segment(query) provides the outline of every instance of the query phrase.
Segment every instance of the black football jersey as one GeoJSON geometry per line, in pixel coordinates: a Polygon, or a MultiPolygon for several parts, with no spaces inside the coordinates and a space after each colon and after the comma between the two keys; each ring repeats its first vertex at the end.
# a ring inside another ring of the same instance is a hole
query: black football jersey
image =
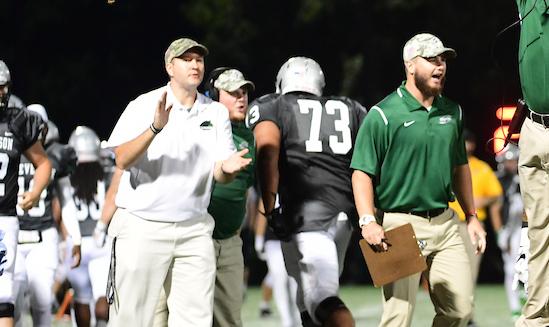
{"type": "Polygon", "coordinates": [[[16,108],[9,108],[0,113],[0,216],[15,216],[18,191],[18,187],[19,166],[21,154],[29,148],[38,140],[43,127],[43,122],[39,116],[28,111],[16,108]]]}
{"type": "Polygon", "coordinates": [[[101,180],[97,182],[97,192],[91,202],[87,202],[83,199],[81,199],[75,195],[73,195],[74,202],[75,202],[77,219],[79,222],[80,231],[82,236],[92,236],[94,230],[97,222],[100,218],[102,209],[104,204],[105,196],[107,187],[104,181],[101,180]]]}
{"type": "Polygon", "coordinates": [[[289,215],[298,221],[304,220],[300,231],[328,229],[339,212],[346,212],[351,218],[356,216],[352,192],[350,164],[355,140],[361,123],[366,113],[365,108],[357,102],[345,97],[320,97],[308,94],[290,93],[273,98],[269,101],[252,103],[248,117],[248,123],[252,128],[262,121],[272,121],[279,127],[281,134],[281,146],[279,158],[279,170],[280,174],[279,193],[283,214],[289,215]]]}
{"type": "MultiPolygon", "coordinates": [[[[55,187],[59,179],[65,177],[69,176],[76,166],[76,153],[72,147],[55,142],[47,145],[46,152],[52,165],[52,181],[42,193],[38,205],[25,212],[21,208],[17,207],[17,214],[19,218],[20,226],[20,230],[39,230],[41,231],[54,226],[55,223],[52,210],[52,200],[55,196],[55,187]]],[[[25,156],[22,156],[19,168],[19,176],[18,180],[19,186],[19,194],[28,191],[32,188],[32,182],[34,175],[34,167],[25,156]]]]}

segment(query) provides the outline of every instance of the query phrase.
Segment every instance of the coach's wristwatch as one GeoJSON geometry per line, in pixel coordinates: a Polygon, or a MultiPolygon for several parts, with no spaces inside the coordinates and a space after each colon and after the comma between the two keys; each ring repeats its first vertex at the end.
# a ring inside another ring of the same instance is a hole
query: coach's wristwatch
{"type": "Polygon", "coordinates": [[[370,214],[364,214],[366,215],[362,215],[359,219],[359,227],[361,228],[366,225],[372,222],[376,222],[376,217],[370,214]]]}

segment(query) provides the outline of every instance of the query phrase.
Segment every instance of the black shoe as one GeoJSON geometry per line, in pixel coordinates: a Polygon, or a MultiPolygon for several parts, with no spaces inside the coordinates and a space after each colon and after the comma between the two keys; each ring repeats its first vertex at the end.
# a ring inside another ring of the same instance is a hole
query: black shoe
{"type": "Polygon", "coordinates": [[[470,320],[467,325],[467,327],[477,327],[476,323],[472,320],[470,320]]]}
{"type": "Polygon", "coordinates": [[[262,318],[266,318],[271,316],[272,314],[272,310],[268,307],[264,308],[261,308],[260,311],[260,317],[262,318]]]}

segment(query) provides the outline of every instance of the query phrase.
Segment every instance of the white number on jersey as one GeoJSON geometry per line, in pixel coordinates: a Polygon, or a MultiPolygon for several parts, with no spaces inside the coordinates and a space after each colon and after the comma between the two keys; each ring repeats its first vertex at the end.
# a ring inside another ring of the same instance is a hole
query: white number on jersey
{"type": "Polygon", "coordinates": [[[85,221],[89,217],[94,220],[99,220],[104,202],[105,194],[105,186],[103,181],[98,181],[97,192],[93,201],[89,203],[84,203],[78,198],[74,196],[74,201],[77,209],[76,216],[79,221],[85,221]]]}
{"type": "MultiPolygon", "coordinates": [[[[335,115],[338,111],[340,119],[334,121],[334,127],[336,131],[341,133],[340,137],[337,135],[329,135],[329,145],[332,151],[336,154],[347,154],[352,147],[352,142],[351,133],[349,125],[349,108],[345,103],[339,100],[328,100],[325,105],[325,110],[328,115],[335,115]]],[[[321,102],[317,100],[305,99],[299,99],[297,100],[299,107],[300,113],[305,114],[309,114],[312,109],[309,139],[305,141],[306,152],[322,152],[322,143],[320,139],[320,133],[322,113],[323,108],[321,102]]]]}
{"type": "Polygon", "coordinates": [[[5,183],[4,185],[3,180],[6,176],[9,162],[9,157],[7,153],[0,153],[0,181],[2,181],[0,184],[0,196],[4,196],[5,194],[5,183]]]}
{"type": "MultiPolygon", "coordinates": [[[[39,200],[38,205],[28,210],[27,214],[31,217],[43,217],[45,213],[46,207],[45,203],[45,199],[48,193],[46,186],[42,192],[39,200]]],[[[34,179],[30,180],[28,188],[25,188],[25,176],[18,176],[18,183],[19,187],[18,196],[22,196],[24,192],[32,190],[34,185],[34,179]]],[[[22,216],[24,215],[24,211],[23,211],[18,204],[16,207],[17,215],[22,216]]]]}

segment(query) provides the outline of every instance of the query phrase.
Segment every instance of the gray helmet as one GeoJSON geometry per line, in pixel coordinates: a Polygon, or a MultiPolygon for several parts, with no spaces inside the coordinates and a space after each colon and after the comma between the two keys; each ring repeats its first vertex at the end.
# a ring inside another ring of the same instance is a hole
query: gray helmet
{"type": "Polygon", "coordinates": [[[11,77],[10,72],[6,64],[1,60],[0,61],[0,86],[7,87],[7,91],[4,94],[0,96],[0,109],[4,109],[8,107],[9,99],[10,97],[9,86],[11,82],[11,77]]]}
{"type": "Polygon", "coordinates": [[[59,133],[58,127],[50,120],[49,119],[47,123],[48,127],[48,131],[45,138],[45,144],[47,145],[53,142],[58,142],[60,138],[59,133]]]}
{"type": "Polygon", "coordinates": [[[91,128],[84,126],[78,126],[72,133],[69,139],[69,145],[73,147],[76,153],[79,163],[87,162],[100,161],[100,140],[95,132],[91,128]]]}
{"type": "Polygon", "coordinates": [[[518,160],[519,156],[519,149],[516,145],[509,143],[503,150],[498,153],[497,153],[495,158],[498,163],[503,163],[504,161],[513,160],[518,160]]]}
{"type": "Polygon", "coordinates": [[[297,91],[310,93],[321,97],[325,84],[325,80],[323,72],[319,64],[311,58],[303,57],[292,57],[285,62],[278,71],[275,87],[276,87],[276,93],[284,94],[297,91]]]}
{"type": "Polygon", "coordinates": [[[7,84],[11,82],[11,79],[10,72],[7,66],[4,62],[5,61],[0,60],[0,85],[2,85],[7,84]]]}

